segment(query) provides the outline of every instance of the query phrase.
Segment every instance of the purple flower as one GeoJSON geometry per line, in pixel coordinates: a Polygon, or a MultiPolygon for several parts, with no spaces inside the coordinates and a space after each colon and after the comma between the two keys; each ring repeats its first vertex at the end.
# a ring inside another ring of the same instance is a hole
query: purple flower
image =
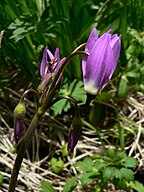
{"type": "Polygon", "coordinates": [[[57,65],[59,60],[60,60],[59,56],[60,58],[59,53],[59,48],[56,48],[54,55],[52,54],[48,48],[49,47],[45,47],[45,50],[44,51],[42,60],[40,68],[40,74],[42,79],[46,74],[52,73],[52,72],[55,68],[57,65]],[[50,61],[48,61],[48,55],[50,59],[50,61]]]}
{"type": "MultiPolygon", "coordinates": [[[[52,74],[56,73],[59,69],[60,66],[65,62],[66,58],[64,58],[60,59],[59,48],[56,48],[54,55],[52,54],[48,48],[47,46],[44,51],[42,60],[40,68],[40,75],[42,80],[38,88],[38,90],[43,92],[44,90],[47,86],[51,80],[52,76],[52,74]]],[[[62,75],[61,73],[57,83],[58,84],[61,79],[62,75]]]]}
{"type": "Polygon", "coordinates": [[[110,30],[106,33],[104,33],[99,39],[98,37],[98,33],[96,29],[94,28],[91,33],[86,44],[86,46],[85,51],[89,53],[89,56],[84,56],[82,62],[83,79],[84,83],[84,90],[88,93],[92,95],[95,95],[102,90],[111,78],[113,74],[117,64],[119,57],[120,53],[121,41],[120,37],[116,34],[115,35],[111,35],[111,30],[110,30]]]}

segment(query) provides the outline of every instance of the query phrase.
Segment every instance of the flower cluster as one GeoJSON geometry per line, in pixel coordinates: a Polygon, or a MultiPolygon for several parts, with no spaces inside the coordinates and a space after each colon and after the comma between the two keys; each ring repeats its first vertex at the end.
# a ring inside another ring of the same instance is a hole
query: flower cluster
{"type": "MultiPolygon", "coordinates": [[[[66,65],[69,61],[74,55],[79,53],[83,54],[82,59],[82,67],[84,87],[85,91],[89,97],[87,100],[89,104],[93,98],[94,99],[95,95],[101,91],[106,85],[111,78],[116,68],[120,53],[121,42],[121,38],[116,34],[112,35],[110,30],[102,35],[99,39],[98,36],[98,31],[94,28],[91,33],[86,43],[85,51],[78,51],[83,45],[80,46],[73,51],[69,58],[65,58],[60,59],[59,47],[58,49],[57,47],[53,55],[47,47],[45,48],[40,68],[41,83],[38,87],[38,91],[41,96],[39,100],[40,105],[40,109],[37,111],[44,111],[40,114],[43,114],[48,107],[43,105],[51,106],[54,102],[60,100],[58,99],[53,100],[53,96],[55,96],[54,90],[57,89],[59,90],[62,77],[62,73],[66,65]]],[[[81,135],[82,129],[82,123],[77,106],[76,109],[76,113],[74,119],[73,119],[68,141],[68,148],[69,152],[72,152],[78,141],[81,135]]],[[[20,136],[21,128],[21,120],[24,116],[25,112],[25,108],[21,105],[16,108],[15,113],[15,137],[17,140],[20,136]]]]}
{"type": "MultiPolygon", "coordinates": [[[[61,59],[60,58],[59,48],[56,48],[54,55],[51,52],[48,48],[47,46],[44,51],[42,60],[41,64],[40,69],[41,82],[38,88],[38,91],[41,92],[42,92],[47,89],[48,85],[50,84],[52,80],[53,74],[56,74],[61,66],[65,61],[66,59],[65,57],[61,59]],[[49,61],[48,59],[49,56],[49,61]]],[[[61,80],[62,76],[62,73],[61,73],[56,83],[56,87],[58,85],[61,80]]]]}

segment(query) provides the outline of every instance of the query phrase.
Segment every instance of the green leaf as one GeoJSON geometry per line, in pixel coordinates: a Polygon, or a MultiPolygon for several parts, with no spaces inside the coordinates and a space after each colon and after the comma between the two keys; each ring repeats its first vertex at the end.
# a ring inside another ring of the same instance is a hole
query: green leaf
{"type": "Polygon", "coordinates": [[[42,181],[41,184],[41,192],[55,192],[57,191],[53,188],[52,184],[47,181],[42,181]]]}
{"type": "Polygon", "coordinates": [[[64,192],[72,192],[77,185],[77,178],[75,177],[71,177],[73,178],[68,179],[65,184],[63,191],[64,192]]]}
{"type": "Polygon", "coordinates": [[[4,184],[3,183],[4,177],[2,173],[0,171],[0,185],[4,184]]]}
{"type": "Polygon", "coordinates": [[[124,162],[123,165],[124,166],[130,168],[135,168],[137,164],[137,160],[135,158],[131,157],[126,157],[124,162]]]}
{"type": "Polygon", "coordinates": [[[138,192],[144,192],[144,185],[141,183],[137,181],[131,181],[129,185],[129,186],[138,192]]]}
{"type": "Polygon", "coordinates": [[[64,166],[64,162],[61,160],[57,160],[57,159],[53,157],[50,161],[51,166],[52,170],[56,173],[60,173],[60,170],[61,172],[64,166]]]}
{"type": "Polygon", "coordinates": [[[94,167],[99,171],[100,171],[104,168],[105,164],[105,163],[100,160],[96,160],[94,163],[94,167]]]}
{"type": "Polygon", "coordinates": [[[126,189],[127,188],[126,181],[124,180],[118,180],[117,183],[115,183],[116,186],[121,189],[126,189]]]}
{"type": "Polygon", "coordinates": [[[121,168],[120,171],[121,171],[123,176],[127,181],[131,181],[134,180],[134,172],[132,170],[125,168],[121,168]]]}
{"type": "Polygon", "coordinates": [[[113,179],[114,171],[113,167],[108,167],[104,169],[103,170],[103,177],[105,181],[107,181],[113,179]]]}
{"type": "Polygon", "coordinates": [[[120,83],[118,89],[118,96],[121,97],[127,96],[126,95],[128,91],[128,85],[126,79],[125,79],[122,77],[120,81],[120,83]]]}
{"type": "Polygon", "coordinates": [[[140,88],[143,92],[144,90],[144,84],[140,84],[140,88]]]}
{"type": "Polygon", "coordinates": [[[132,71],[131,71],[126,74],[127,76],[128,81],[131,83],[136,83],[138,76],[137,78],[138,74],[136,72],[132,71]]]}
{"type": "Polygon", "coordinates": [[[53,108],[54,115],[60,115],[62,112],[63,111],[67,112],[68,110],[68,108],[69,110],[71,106],[70,103],[65,99],[63,99],[59,101],[55,104],[54,104],[52,108],[53,108]]]}
{"type": "Polygon", "coordinates": [[[81,171],[86,172],[92,171],[93,162],[90,158],[86,158],[82,161],[77,162],[73,165],[75,166],[77,170],[81,171]]]}
{"type": "MultiPolygon", "coordinates": [[[[69,83],[68,82],[64,82],[64,84],[61,89],[59,93],[59,95],[69,96],[73,98],[78,101],[84,102],[86,98],[86,95],[83,89],[83,83],[80,81],[74,80],[73,82],[69,83]]],[[[69,108],[70,110],[71,105],[69,101],[65,99],[63,99],[59,101],[55,104],[54,104],[52,108],[55,115],[61,114],[63,110],[64,111],[67,112],[68,110],[69,108]]]]}
{"type": "Polygon", "coordinates": [[[93,178],[91,178],[95,175],[91,172],[87,172],[89,173],[82,174],[80,177],[80,178],[82,185],[87,185],[93,182],[93,178]]]}
{"type": "Polygon", "coordinates": [[[116,179],[120,179],[121,180],[123,176],[122,172],[120,171],[121,170],[114,167],[114,176],[116,179]]]}
{"type": "Polygon", "coordinates": [[[96,98],[100,101],[106,102],[109,101],[112,96],[112,94],[105,91],[106,92],[103,91],[102,93],[97,95],[96,98]]]}
{"type": "Polygon", "coordinates": [[[67,144],[64,144],[63,146],[62,144],[61,151],[63,157],[67,157],[68,155],[67,144]]]}
{"type": "Polygon", "coordinates": [[[83,82],[75,80],[72,82],[70,89],[71,88],[72,91],[71,94],[72,92],[71,97],[72,97],[78,101],[80,101],[84,102],[86,99],[86,95],[83,89],[83,82]]]}

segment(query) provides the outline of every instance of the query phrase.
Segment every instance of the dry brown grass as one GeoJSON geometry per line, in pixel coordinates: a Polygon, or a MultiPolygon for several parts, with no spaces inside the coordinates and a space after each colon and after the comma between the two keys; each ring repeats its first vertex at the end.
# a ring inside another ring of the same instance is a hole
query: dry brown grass
{"type": "MultiPolygon", "coordinates": [[[[104,152],[102,149],[100,140],[96,135],[95,131],[85,126],[82,137],[77,146],[72,157],[68,156],[65,160],[64,170],[62,174],[57,174],[53,173],[49,166],[47,168],[43,168],[43,165],[48,162],[49,157],[56,154],[60,154],[61,147],[65,142],[65,134],[62,134],[62,130],[60,133],[57,140],[53,140],[53,138],[49,138],[43,133],[38,132],[37,140],[40,138],[44,140],[48,147],[52,143],[51,149],[53,149],[51,153],[46,155],[42,158],[37,157],[37,161],[33,162],[28,158],[29,154],[23,161],[19,175],[16,190],[18,192],[22,192],[26,191],[31,192],[36,192],[40,191],[40,184],[42,180],[47,180],[51,182],[55,187],[56,191],[62,192],[66,180],[71,174],[76,176],[77,172],[75,168],[74,169],[73,163],[77,161],[82,159],[87,156],[91,156],[96,153],[104,154],[104,152]]],[[[120,117],[120,124],[124,127],[126,139],[126,148],[125,148],[129,155],[134,157],[139,161],[138,170],[143,169],[144,159],[144,145],[143,141],[144,131],[144,93],[139,92],[135,95],[128,96],[121,108],[120,117]]],[[[2,126],[0,129],[0,171],[4,177],[4,181],[0,188],[0,192],[7,192],[10,176],[14,163],[17,154],[13,152],[14,143],[13,134],[13,128],[9,126],[2,116],[1,118],[2,126]]],[[[108,138],[108,132],[111,132],[111,134],[115,134],[118,131],[113,128],[108,130],[100,130],[105,138],[108,138]]],[[[67,131],[68,128],[59,122],[53,121],[54,122],[62,129],[67,131]]],[[[83,191],[79,185],[76,190],[80,192],[83,191]]],[[[40,146],[37,144],[38,152],[40,146]]],[[[108,143],[106,147],[110,147],[108,143]]],[[[117,191],[114,188],[113,191],[117,191]]]]}

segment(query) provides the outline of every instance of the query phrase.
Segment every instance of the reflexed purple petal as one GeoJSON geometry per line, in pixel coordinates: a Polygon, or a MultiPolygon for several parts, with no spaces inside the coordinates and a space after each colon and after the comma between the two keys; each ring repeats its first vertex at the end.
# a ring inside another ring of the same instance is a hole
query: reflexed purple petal
{"type": "Polygon", "coordinates": [[[107,33],[111,34],[112,33],[112,29],[109,29],[107,33]]]}
{"type": "Polygon", "coordinates": [[[98,39],[98,33],[95,27],[90,34],[89,38],[88,39],[86,45],[86,49],[84,50],[90,52],[95,44],[95,43],[98,39]]]}
{"type": "Polygon", "coordinates": [[[47,53],[51,61],[52,60],[54,59],[54,56],[49,49],[47,49],[47,53]]]}
{"type": "Polygon", "coordinates": [[[45,69],[47,64],[47,46],[44,50],[43,56],[40,68],[40,73],[41,79],[43,77],[45,73],[45,69]]]}
{"type": "Polygon", "coordinates": [[[114,57],[113,52],[110,46],[110,44],[107,49],[107,52],[105,58],[105,63],[104,67],[105,66],[103,70],[104,70],[102,75],[100,84],[101,88],[101,90],[102,90],[110,79],[116,67],[116,63],[114,57]]]}
{"type": "Polygon", "coordinates": [[[121,43],[121,41],[120,36],[119,38],[116,34],[112,36],[110,45],[111,45],[113,52],[116,63],[117,63],[120,53],[121,43]]]}
{"type": "Polygon", "coordinates": [[[54,55],[54,58],[59,58],[60,57],[59,48],[56,48],[54,55]]]}
{"type": "Polygon", "coordinates": [[[103,71],[105,67],[105,58],[108,45],[110,41],[110,34],[105,33],[99,38],[95,44],[95,45],[91,51],[89,57],[88,56],[85,72],[85,76],[83,76],[84,80],[85,90],[90,93],[93,94],[95,94],[95,91],[97,91],[101,88],[100,86],[101,78],[103,74],[103,71]],[[90,85],[88,84],[86,84],[90,82],[92,86],[92,87],[89,88],[94,90],[88,90],[90,85]]]}

